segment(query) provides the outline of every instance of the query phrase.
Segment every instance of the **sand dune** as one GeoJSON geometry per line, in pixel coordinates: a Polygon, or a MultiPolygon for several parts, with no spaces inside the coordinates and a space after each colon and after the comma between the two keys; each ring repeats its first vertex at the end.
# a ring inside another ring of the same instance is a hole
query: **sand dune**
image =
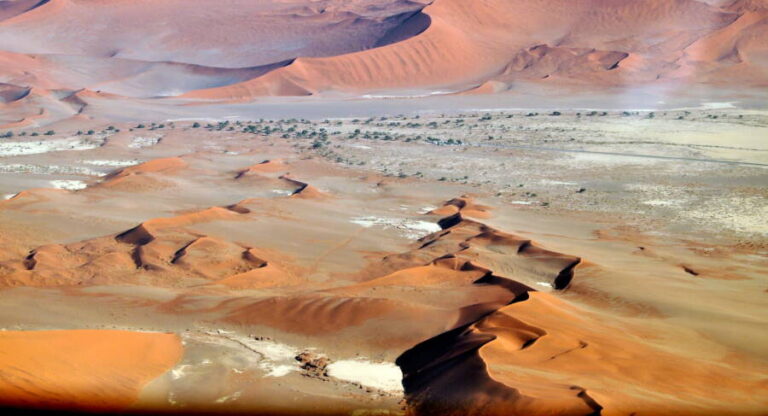
{"type": "Polygon", "coordinates": [[[85,89],[129,97],[162,97],[178,95],[193,90],[218,87],[253,79],[290,63],[299,56],[334,56],[396,42],[420,29],[413,24],[422,4],[403,0],[386,0],[376,4],[339,2],[330,0],[311,4],[299,1],[259,3],[237,0],[229,0],[214,13],[205,0],[182,4],[175,2],[86,2],[74,0],[47,1],[4,1],[0,14],[0,60],[8,62],[0,72],[0,81],[19,86],[74,91],[85,89]],[[157,28],[172,25],[171,31],[155,30],[139,34],[129,30],[139,24],[157,28]],[[51,29],[59,35],[54,39],[47,37],[51,29]],[[168,33],[183,33],[184,37],[176,37],[168,33]]]}
{"type": "Polygon", "coordinates": [[[404,372],[405,389],[416,414],[464,414],[469,411],[484,414],[566,414],[570,415],[615,414],[753,414],[767,404],[757,392],[767,388],[761,367],[745,373],[712,361],[686,358],[683,352],[660,349],[644,339],[640,329],[630,324],[594,316],[546,293],[531,293],[473,323],[458,327],[420,344],[403,354],[397,362],[404,372]],[[645,393],[651,390],[665,392],[662,396],[650,397],[645,393]],[[623,393],[616,392],[616,385],[621,385],[623,393]],[[727,380],[726,387],[716,380],[727,380]]]}
{"type": "MultiPolygon", "coordinates": [[[[689,66],[698,70],[709,67],[726,68],[731,65],[720,56],[708,57],[686,54],[687,47],[721,31],[734,32],[751,39],[744,49],[759,51],[765,48],[758,34],[765,26],[765,12],[725,5],[722,9],[693,0],[624,2],[583,0],[576,2],[549,1],[545,8],[538,2],[519,1],[515,2],[493,1],[470,7],[459,1],[438,0],[423,10],[430,19],[429,27],[414,37],[386,47],[327,58],[299,58],[289,65],[256,79],[231,86],[188,93],[187,97],[232,100],[246,100],[265,95],[303,95],[337,91],[358,94],[386,91],[409,95],[417,91],[452,91],[469,89],[491,80],[503,81],[552,79],[597,85],[633,85],[669,78],[690,82],[698,82],[697,73],[683,72],[678,68],[689,66]],[[747,29],[739,20],[748,20],[756,23],[747,29]]],[[[751,76],[740,80],[729,79],[728,84],[762,82],[751,76]]]]}
{"type": "Polygon", "coordinates": [[[1,124],[8,128],[35,125],[91,113],[89,106],[120,102],[143,107],[154,101],[161,105],[219,102],[245,102],[283,96],[358,97],[419,97],[457,93],[496,94],[519,90],[519,83],[534,83],[548,88],[567,86],[575,91],[654,88],[658,86],[695,85],[741,88],[765,85],[767,8],[762,1],[644,0],[548,0],[544,2],[495,0],[469,6],[461,0],[348,2],[333,0],[310,2],[297,0],[254,3],[242,0],[228,0],[214,13],[205,0],[149,2],[56,0],[37,2],[22,0],[1,2],[0,21],[0,81],[3,85],[1,124]],[[140,33],[129,29],[141,24],[147,28],[140,33]],[[88,98],[81,91],[96,93],[88,98]]]}
{"type": "Polygon", "coordinates": [[[30,406],[36,408],[99,411],[119,411],[128,409],[137,399],[140,391],[147,383],[171,369],[181,357],[183,348],[178,337],[173,334],[96,330],[63,330],[59,331],[1,331],[0,337],[0,404],[7,406],[30,406]]]}
{"type": "Polygon", "coordinates": [[[265,261],[257,257],[247,247],[190,232],[185,227],[206,222],[240,220],[240,214],[226,208],[215,207],[205,210],[187,213],[178,216],[151,219],[131,229],[113,236],[107,236],[81,242],[63,245],[49,245],[35,248],[23,259],[3,263],[2,267],[10,272],[2,276],[3,285],[54,286],[63,286],[114,282],[130,283],[140,278],[155,279],[157,284],[190,285],[184,280],[199,283],[197,279],[216,280],[245,273],[266,265],[265,261]],[[179,280],[183,276],[190,278],[179,280]],[[102,272],[108,270],[108,275],[102,272]]]}
{"type": "Polygon", "coordinates": [[[257,175],[267,173],[271,173],[284,171],[289,167],[281,160],[266,160],[262,162],[248,167],[240,170],[236,173],[235,179],[239,179],[254,175],[257,175]]]}
{"type": "Polygon", "coordinates": [[[187,163],[181,158],[177,157],[171,158],[157,159],[118,170],[106,176],[99,186],[110,188],[115,188],[130,191],[139,191],[143,189],[155,189],[164,187],[170,185],[170,179],[166,177],[187,167],[187,163]]]}

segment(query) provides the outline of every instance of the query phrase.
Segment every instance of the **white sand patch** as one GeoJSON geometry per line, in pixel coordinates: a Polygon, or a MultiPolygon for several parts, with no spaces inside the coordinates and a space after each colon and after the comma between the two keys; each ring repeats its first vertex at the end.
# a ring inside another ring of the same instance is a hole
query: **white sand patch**
{"type": "Polygon", "coordinates": [[[680,201],[668,200],[648,200],[641,202],[645,205],[654,206],[680,206],[681,202],[680,201]]]}
{"type": "Polygon", "coordinates": [[[284,190],[280,189],[274,189],[273,188],[272,193],[283,196],[289,196],[293,194],[293,191],[284,190]]]}
{"type": "Polygon", "coordinates": [[[565,181],[551,180],[543,179],[539,181],[541,184],[548,185],[552,185],[573,186],[578,184],[575,182],[565,181]]]}
{"type": "Polygon", "coordinates": [[[128,145],[129,148],[139,149],[142,148],[150,147],[154,146],[158,144],[162,138],[162,136],[145,137],[141,136],[135,136],[132,140],[128,145]]]}
{"type": "Polygon", "coordinates": [[[585,153],[573,153],[569,155],[574,162],[579,162],[591,165],[613,165],[636,164],[655,164],[665,161],[657,158],[627,155],[592,153],[583,152],[585,153]]]}
{"type": "Polygon", "coordinates": [[[418,220],[397,218],[370,216],[351,218],[351,222],[366,228],[370,228],[375,226],[385,229],[395,229],[403,236],[410,239],[416,239],[441,230],[440,226],[433,222],[418,220]]]}
{"type": "Polygon", "coordinates": [[[176,122],[197,121],[203,123],[216,123],[222,120],[223,119],[209,118],[177,118],[175,119],[167,119],[164,121],[169,122],[176,122]]]}
{"type": "Polygon", "coordinates": [[[694,208],[680,211],[680,215],[706,227],[710,224],[716,227],[722,227],[729,230],[751,234],[768,235],[768,200],[761,197],[732,197],[714,199],[707,203],[694,208]]]}
{"type": "Polygon", "coordinates": [[[170,371],[170,375],[173,380],[177,380],[185,376],[187,372],[188,369],[192,367],[192,365],[188,364],[183,364],[174,368],[170,371]]]}
{"type": "Polygon", "coordinates": [[[16,164],[0,164],[0,173],[26,173],[48,175],[54,174],[63,175],[73,175],[94,176],[99,177],[106,174],[86,167],[70,166],[48,165],[16,164]]]}
{"type": "Polygon", "coordinates": [[[675,188],[669,186],[661,185],[650,184],[640,183],[630,183],[628,184],[624,184],[623,187],[628,190],[649,193],[656,193],[669,194],[675,191],[675,188]]]}
{"type": "Polygon", "coordinates": [[[217,403],[224,403],[232,401],[239,399],[242,393],[242,392],[238,391],[230,395],[224,396],[214,401],[217,403]]]}
{"type": "Polygon", "coordinates": [[[0,142],[0,157],[17,156],[45,153],[59,151],[75,151],[88,150],[100,147],[103,143],[103,139],[70,137],[62,139],[51,139],[32,141],[26,141],[10,142],[6,141],[0,142]]]}
{"type": "Polygon", "coordinates": [[[3,196],[3,200],[8,200],[12,198],[18,194],[6,194],[3,196]]]}
{"type": "MultiPolygon", "coordinates": [[[[288,345],[269,340],[261,340],[242,335],[235,334],[228,331],[219,330],[207,332],[203,334],[184,334],[182,339],[195,341],[211,345],[218,345],[226,348],[226,355],[233,361],[229,361],[229,370],[239,374],[251,371],[256,371],[264,373],[264,377],[283,377],[295,371],[301,371],[300,364],[295,358],[299,353],[299,349],[288,345]]],[[[170,373],[173,379],[198,376],[207,372],[207,367],[217,364],[210,359],[203,359],[196,362],[187,362],[177,365],[170,373]]]]}
{"type": "Polygon", "coordinates": [[[266,376],[269,377],[282,377],[288,375],[290,372],[298,370],[295,365],[278,365],[270,368],[266,376]]]}
{"type": "Polygon", "coordinates": [[[140,163],[140,160],[84,160],[80,162],[88,165],[98,166],[119,167],[123,167],[132,166],[140,163]]]}
{"type": "Polygon", "coordinates": [[[298,362],[295,358],[299,353],[298,349],[288,345],[268,340],[260,340],[238,335],[219,333],[218,335],[223,338],[241,345],[249,350],[259,354],[261,356],[256,364],[258,368],[266,373],[266,377],[281,377],[286,375],[293,371],[300,371],[300,366],[298,362]]]}
{"type": "Polygon", "coordinates": [[[517,200],[516,201],[512,201],[510,202],[511,204],[520,205],[531,205],[535,202],[531,201],[527,201],[517,200]]]}
{"type": "Polygon", "coordinates": [[[723,109],[736,108],[735,103],[736,102],[706,102],[702,103],[701,108],[706,109],[723,109]]]}
{"type": "Polygon", "coordinates": [[[362,95],[361,99],[362,98],[367,99],[383,99],[406,98],[421,98],[433,96],[438,95],[445,95],[454,93],[459,91],[439,90],[430,91],[420,94],[413,94],[391,95],[386,95],[370,94],[362,95]]]}
{"type": "Polygon", "coordinates": [[[403,376],[399,367],[393,363],[373,362],[362,360],[344,360],[330,363],[327,368],[328,374],[333,377],[343,380],[360,384],[364,386],[386,391],[397,392],[403,392],[402,381],[403,376]]]}
{"type": "Polygon", "coordinates": [[[88,186],[85,182],[77,180],[52,180],[50,182],[51,186],[58,189],[71,190],[79,190],[84,189],[88,186]]]}

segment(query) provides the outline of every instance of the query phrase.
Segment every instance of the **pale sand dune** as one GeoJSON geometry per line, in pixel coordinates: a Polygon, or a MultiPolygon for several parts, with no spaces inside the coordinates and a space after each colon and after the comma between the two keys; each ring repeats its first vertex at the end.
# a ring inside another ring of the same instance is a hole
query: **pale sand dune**
{"type": "Polygon", "coordinates": [[[7,405],[46,408],[103,411],[125,410],[134,403],[144,385],[172,368],[181,357],[183,350],[178,336],[171,334],[97,330],[62,330],[58,331],[0,331],[0,403],[7,405]]]}
{"type": "Polygon", "coordinates": [[[300,0],[256,2],[241,0],[226,0],[214,11],[207,0],[111,1],[52,0],[33,4],[26,1],[3,2],[0,12],[0,41],[1,125],[8,128],[26,127],[91,114],[93,105],[159,105],[183,118],[179,105],[257,102],[273,97],[367,98],[425,97],[456,94],[551,94],[554,88],[619,95],[664,88],[689,94],[684,85],[697,85],[715,92],[720,88],[762,88],[766,84],[768,8],[764,1],[637,0],[546,0],[495,0],[472,4],[459,0],[411,1],[401,0],[353,1],[326,0],[315,2],[300,0]],[[521,83],[534,83],[535,90],[521,89],[521,83]]]}
{"type": "MultiPolygon", "coordinates": [[[[339,91],[355,94],[371,91],[423,91],[467,89],[493,79],[504,80],[553,78],[597,85],[631,85],[669,77],[695,82],[698,74],[681,72],[677,59],[698,71],[712,72],[712,68],[721,69],[731,66],[719,56],[686,55],[684,48],[701,37],[701,33],[716,33],[721,30],[747,37],[751,42],[743,48],[762,54],[766,47],[755,30],[764,30],[766,11],[732,12],[703,4],[694,0],[625,2],[584,0],[575,2],[551,1],[544,6],[539,2],[485,2],[481,5],[449,0],[438,0],[423,10],[430,19],[429,27],[423,32],[407,40],[385,47],[330,58],[302,58],[263,77],[232,86],[186,94],[194,98],[245,100],[264,95],[300,95],[339,91]],[[739,20],[756,22],[742,35],[747,25],[739,20]],[[622,63],[625,59],[632,63],[625,68],[622,63]]],[[[741,82],[757,82],[752,75],[741,82]]],[[[731,78],[730,85],[741,81],[731,78]]],[[[757,68],[765,68],[762,61],[757,68]]]]}

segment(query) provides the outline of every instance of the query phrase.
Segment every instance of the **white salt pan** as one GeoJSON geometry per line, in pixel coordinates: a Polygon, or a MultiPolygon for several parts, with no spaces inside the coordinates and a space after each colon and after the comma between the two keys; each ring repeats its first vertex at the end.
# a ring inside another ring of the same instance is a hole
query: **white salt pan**
{"type": "Polygon", "coordinates": [[[362,360],[343,360],[329,364],[327,368],[329,375],[342,380],[353,382],[369,387],[386,391],[399,392],[403,392],[402,381],[403,376],[399,367],[393,363],[373,362],[362,360]]]}

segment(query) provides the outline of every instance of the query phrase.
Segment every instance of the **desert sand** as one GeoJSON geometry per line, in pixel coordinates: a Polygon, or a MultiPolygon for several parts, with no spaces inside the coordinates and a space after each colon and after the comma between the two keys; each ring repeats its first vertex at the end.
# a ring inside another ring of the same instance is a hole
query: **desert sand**
{"type": "Polygon", "coordinates": [[[182,347],[179,338],[173,334],[96,330],[65,330],[61,331],[0,331],[0,349],[2,380],[0,387],[0,400],[6,405],[97,411],[122,410],[135,401],[142,388],[150,381],[173,368],[181,357],[182,347]]]}
{"type": "Polygon", "coordinates": [[[111,123],[90,133],[64,132],[42,137],[14,137],[3,141],[0,213],[0,316],[4,406],[152,412],[238,412],[264,414],[498,414],[637,415],[763,414],[768,405],[766,269],[766,120],[763,112],[733,108],[651,112],[505,111],[350,119],[146,123],[111,123]],[[717,140],[729,131],[735,139],[727,146],[717,140]]]}
{"type": "Polygon", "coordinates": [[[0,0],[0,412],[6,413],[344,415],[606,415],[768,415],[768,2],[761,0],[0,0]]]}

